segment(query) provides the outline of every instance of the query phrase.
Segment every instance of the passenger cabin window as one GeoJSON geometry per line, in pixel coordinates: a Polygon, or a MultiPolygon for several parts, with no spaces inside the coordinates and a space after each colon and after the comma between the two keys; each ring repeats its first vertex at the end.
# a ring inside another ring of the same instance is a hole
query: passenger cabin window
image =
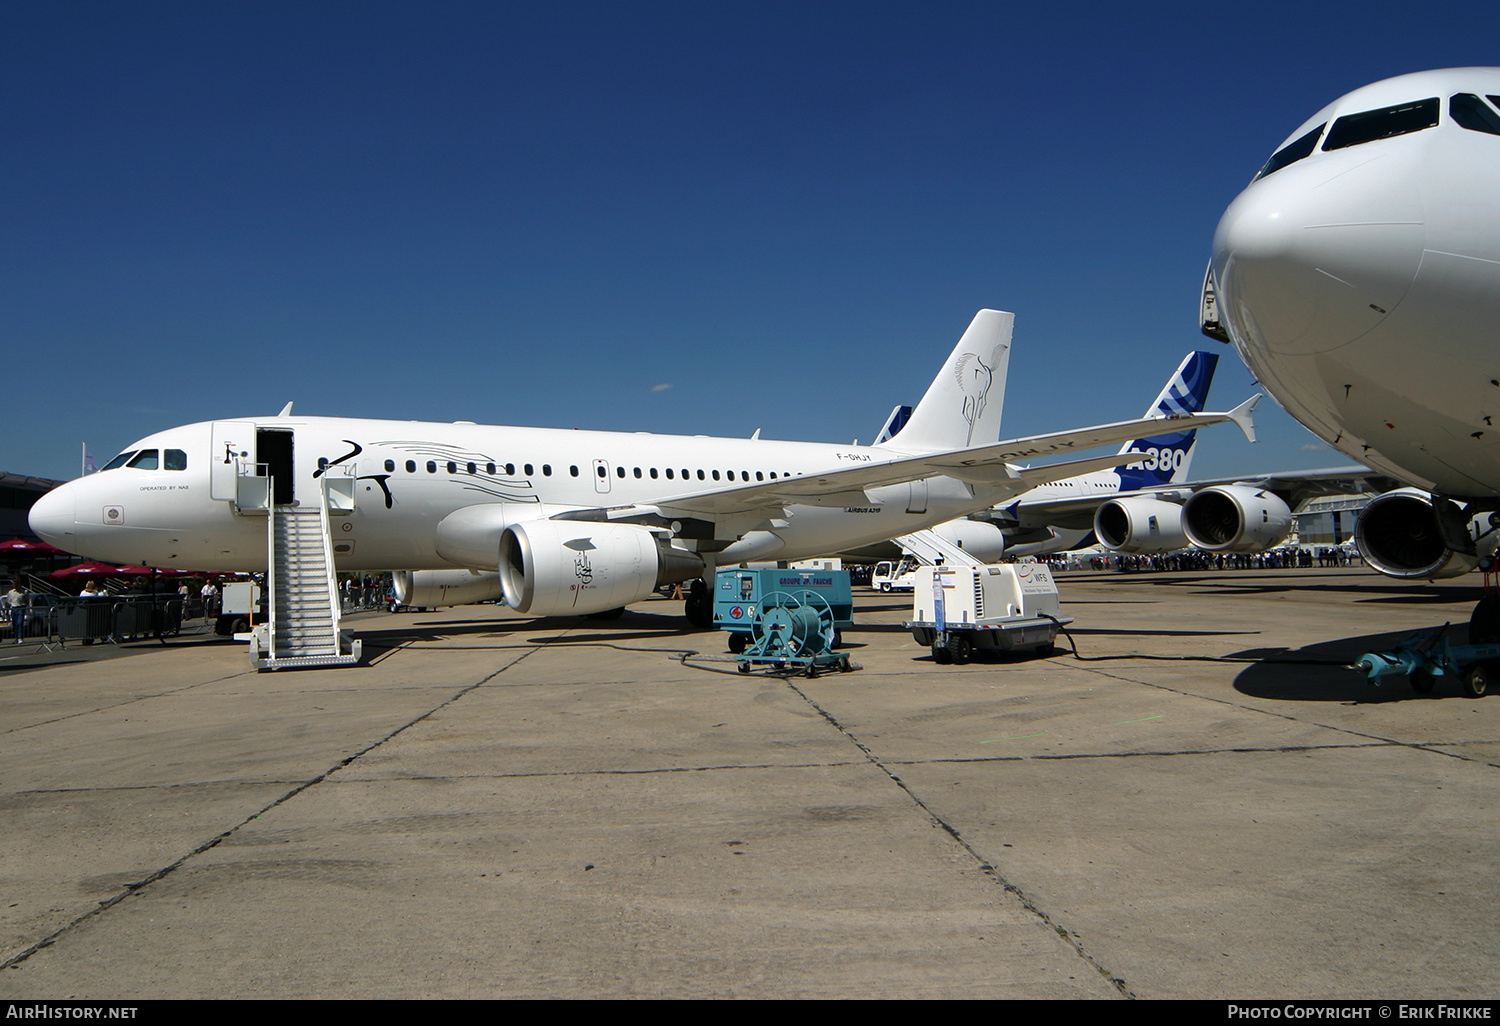
{"type": "Polygon", "coordinates": [[[134,458],[129,461],[128,466],[136,469],[153,470],[158,469],[159,459],[159,451],[155,449],[140,450],[134,458]]]}
{"type": "Polygon", "coordinates": [[[1326,122],[1275,152],[1259,172],[1254,180],[1258,180],[1310,155],[1314,150],[1323,131],[1326,126],[1326,122]]]}
{"type": "Polygon", "coordinates": [[[409,473],[415,473],[417,470],[416,462],[412,460],[405,461],[405,470],[409,473]]]}
{"type": "Polygon", "coordinates": [[[118,468],[125,465],[136,453],[135,449],[120,454],[110,461],[101,471],[106,471],[118,468]]]}
{"type": "MultiPolygon", "coordinates": [[[[1500,116],[1476,95],[1470,94],[1458,94],[1451,97],[1449,103],[1450,115],[1457,124],[1468,130],[1500,135],[1500,116]]],[[[1496,99],[1491,97],[1492,102],[1496,99]]]]}
{"type": "Polygon", "coordinates": [[[396,468],[396,465],[394,461],[389,459],[384,461],[384,469],[388,472],[394,472],[396,468]]]}
{"type": "Polygon", "coordinates": [[[185,471],[187,467],[187,455],[184,450],[168,449],[164,451],[164,465],[166,470],[173,471],[185,471]]]}
{"type": "Polygon", "coordinates": [[[1434,97],[1424,100],[1340,117],[1334,123],[1322,148],[1325,152],[1408,134],[1436,126],[1439,119],[1439,99],[1434,97]]]}

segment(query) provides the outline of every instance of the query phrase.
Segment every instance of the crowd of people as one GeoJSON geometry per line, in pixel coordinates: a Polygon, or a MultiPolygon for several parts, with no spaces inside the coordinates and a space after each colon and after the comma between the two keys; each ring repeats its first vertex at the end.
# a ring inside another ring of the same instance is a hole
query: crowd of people
{"type": "Polygon", "coordinates": [[[1133,555],[1118,553],[1105,553],[1082,557],[1065,553],[1041,557],[1056,569],[1078,569],[1111,570],[1121,572],[1148,571],[1191,571],[1254,570],[1319,567],[1324,568],[1350,566],[1358,559],[1341,547],[1300,548],[1284,547],[1260,553],[1213,553],[1192,549],[1174,553],[1133,555]]]}

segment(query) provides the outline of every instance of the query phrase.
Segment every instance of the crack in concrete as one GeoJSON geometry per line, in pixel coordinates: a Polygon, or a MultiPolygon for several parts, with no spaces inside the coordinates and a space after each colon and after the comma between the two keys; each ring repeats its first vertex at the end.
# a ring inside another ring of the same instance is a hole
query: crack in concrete
{"type": "Polygon", "coordinates": [[[898,776],[889,769],[886,763],[852,733],[834,716],[815,701],[788,678],[786,684],[827,722],[862,753],[867,761],[883,773],[938,827],[947,833],[976,864],[979,870],[1020,903],[1023,907],[1073,949],[1077,956],[1102,977],[1124,998],[1134,1000],[1137,996],[1120,977],[1113,974],[1088,952],[1073,934],[1053,921],[1052,917],[1017,885],[1011,882],[963,836],[959,830],[939,815],[898,776]]]}
{"type": "Polygon", "coordinates": [[[347,766],[480,687],[490,680],[519,663],[540,648],[532,648],[481,679],[460,689],[441,702],[315,776],[298,784],[279,797],[247,816],[230,828],[210,838],[169,864],[158,869],[139,880],[125,885],[120,892],[104,900],[0,964],[0,970],[15,968],[38,952],[54,944],[68,933],[179,869],[192,859],[214,848],[248,824],[320,783],[347,766]]]}
{"type": "Polygon", "coordinates": [[[91,708],[61,715],[48,719],[0,730],[0,737],[26,730],[62,722],[71,719],[120,708],[143,701],[179,694],[201,687],[244,676],[254,671],[242,671],[180,687],[147,694],[139,694],[113,703],[96,706],[91,708]]]}

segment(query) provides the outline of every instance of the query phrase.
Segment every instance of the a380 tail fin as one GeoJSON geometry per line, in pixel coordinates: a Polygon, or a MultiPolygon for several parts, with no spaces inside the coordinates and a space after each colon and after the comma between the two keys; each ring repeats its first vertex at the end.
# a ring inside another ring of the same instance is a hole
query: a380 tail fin
{"type": "MultiPolygon", "coordinates": [[[[1196,431],[1159,435],[1130,442],[1121,448],[1120,453],[1134,451],[1147,453],[1146,458],[1119,469],[1121,491],[1145,489],[1186,480],[1196,439],[1196,431]]],[[[1147,417],[1169,418],[1181,414],[1198,413],[1205,409],[1209,389],[1218,361],[1218,354],[1200,351],[1188,354],[1146,413],[1147,417]]]]}
{"type": "MultiPolygon", "coordinates": [[[[903,427],[898,427],[880,443],[904,450],[921,451],[956,449],[998,441],[1014,317],[1011,313],[985,309],[979,311],[903,427]]],[[[888,420],[887,430],[895,426],[888,420]]]]}
{"type": "Polygon", "coordinates": [[[906,405],[898,405],[893,409],[874,440],[873,445],[879,445],[891,439],[903,429],[913,412],[913,407],[906,405]]]}

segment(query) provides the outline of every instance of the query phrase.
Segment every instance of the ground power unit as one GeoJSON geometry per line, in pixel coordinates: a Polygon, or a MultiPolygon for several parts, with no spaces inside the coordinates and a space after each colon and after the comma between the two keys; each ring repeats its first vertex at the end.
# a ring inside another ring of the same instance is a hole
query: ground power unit
{"type": "Polygon", "coordinates": [[[913,619],[905,624],[918,644],[929,647],[938,663],[966,663],[977,648],[1009,652],[1028,649],[1050,651],[1059,628],[1073,620],[1061,615],[1057,588],[1049,567],[1035,562],[984,566],[952,565],[921,567],[915,582],[913,619]]]}

